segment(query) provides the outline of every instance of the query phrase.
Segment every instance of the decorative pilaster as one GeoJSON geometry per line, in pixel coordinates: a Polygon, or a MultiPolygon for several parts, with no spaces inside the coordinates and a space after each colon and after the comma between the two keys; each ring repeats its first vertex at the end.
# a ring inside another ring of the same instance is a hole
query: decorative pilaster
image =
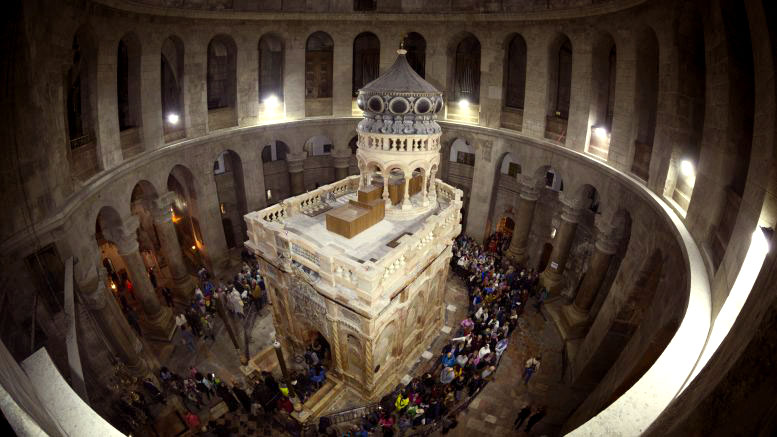
{"type": "Polygon", "coordinates": [[[556,291],[562,286],[562,277],[576,231],[577,226],[582,210],[566,199],[561,199],[562,207],[561,222],[553,241],[553,250],[550,257],[548,266],[541,276],[541,283],[551,292],[556,291]]]}
{"type": "Polygon", "coordinates": [[[178,296],[182,297],[187,302],[191,297],[196,284],[189,272],[185,263],[173,221],[172,205],[176,195],[174,192],[167,192],[155,200],[155,208],[153,213],[155,226],[161,245],[161,249],[169,268],[173,281],[172,288],[178,296]]]}
{"type": "Polygon", "coordinates": [[[531,230],[536,203],[539,198],[539,192],[536,187],[535,181],[529,178],[520,181],[520,195],[515,227],[508,251],[508,257],[513,259],[519,264],[524,264],[528,258],[527,251],[528,238],[531,230]]]}

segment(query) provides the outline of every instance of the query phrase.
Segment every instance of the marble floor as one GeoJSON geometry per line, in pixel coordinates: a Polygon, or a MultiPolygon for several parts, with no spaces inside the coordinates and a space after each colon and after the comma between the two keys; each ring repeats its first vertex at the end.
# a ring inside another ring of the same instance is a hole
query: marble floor
{"type": "MultiPolygon", "coordinates": [[[[457,418],[459,425],[446,435],[468,437],[484,435],[524,435],[551,436],[558,435],[565,420],[572,412],[570,405],[577,405],[585,395],[571,391],[562,381],[562,343],[551,321],[530,306],[522,317],[495,377],[457,418]],[[512,423],[521,407],[527,403],[534,407],[547,406],[547,416],[533,428],[530,434],[512,429],[512,423]],[[540,369],[525,386],[521,377],[524,363],[531,356],[542,356],[540,369]]],[[[179,343],[155,347],[162,364],[181,374],[188,372],[189,366],[195,366],[202,372],[214,372],[227,381],[242,380],[239,358],[222,323],[218,322],[216,342],[198,340],[197,352],[192,353],[179,343]]],[[[407,375],[415,376],[433,364],[446,341],[455,333],[457,323],[466,316],[467,296],[463,281],[451,274],[446,291],[446,325],[451,331],[441,330],[440,334],[426,350],[431,352],[431,358],[420,357],[405,369],[407,375]]],[[[223,413],[215,398],[213,404],[199,412],[203,424],[212,420],[233,435],[282,435],[283,431],[239,413],[223,413]]],[[[270,345],[274,331],[270,309],[265,308],[246,319],[237,321],[236,326],[245,326],[250,340],[249,352],[253,355],[270,345]]],[[[356,407],[365,403],[355,392],[349,391],[327,409],[328,413],[356,407]]],[[[171,407],[159,413],[175,415],[171,407]]],[[[175,418],[167,417],[167,421],[176,422],[175,418]]],[[[162,428],[159,435],[167,435],[162,428]]]]}

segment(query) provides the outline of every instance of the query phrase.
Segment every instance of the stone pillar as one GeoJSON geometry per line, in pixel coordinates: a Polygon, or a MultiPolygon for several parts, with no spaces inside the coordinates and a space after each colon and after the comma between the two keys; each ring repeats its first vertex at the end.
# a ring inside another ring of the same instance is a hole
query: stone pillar
{"type": "Polygon", "coordinates": [[[422,189],[422,206],[428,206],[429,203],[428,198],[428,187],[427,187],[429,179],[429,175],[428,171],[425,171],[423,176],[422,189]]]}
{"type": "Polygon", "coordinates": [[[526,32],[524,36],[527,46],[527,65],[525,91],[525,102],[523,114],[523,123],[522,132],[530,137],[544,139],[548,99],[548,71],[549,67],[548,40],[549,32],[531,31],[526,32]]]}
{"type": "Polygon", "coordinates": [[[301,34],[288,40],[284,51],[283,88],[284,100],[286,119],[297,119],[304,118],[305,114],[305,45],[307,36],[301,34]]]}
{"type": "MultiPolygon", "coordinates": [[[[143,345],[129,326],[116,301],[109,293],[102,279],[106,274],[101,274],[78,283],[80,294],[108,344],[112,352],[126,367],[131,374],[137,376],[144,376],[148,370],[148,366],[139,353],[142,349],[143,345]]],[[[99,272],[104,273],[102,266],[97,263],[100,267],[94,268],[99,272]]]]}
{"type": "Polygon", "coordinates": [[[391,202],[389,194],[388,186],[389,182],[389,177],[390,173],[386,172],[383,172],[383,190],[382,197],[385,203],[385,208],[387,209],[391,206],[391,202]]]}
{"type": "Polygon", "coordinates": [[[118,117],[117,86],[117,51],[118,41],[108,39],[99,41],[97,56],[96,95],[94,110],[95,137],[101,168],[107,170],[119,164],[123,159],[121,147],[118,117]]]}
{"type": "Polygon", "coordinates": [[[567,199],[562,199],[562,207],[561,222],[554,239],[554,246],[550,257],[548,266],[541,276],[541,283],[551,291],[556,291],[562,286],[562,276],[576,231],[576,229],[581,211],[575,204],[567,203],[567,199]]]}
{"type": "Polygon", "coordinates": [[[257,40],[252,37],[247,38],[240,34],[237,42],[237,46],[238,55],[236,61],[236,102],[237,120],[239,126],[249,126],[257,124],[259,120],[258,81],[258,59],[257,40]]]}
{"type": "Polygon", "coordinates": [[[167,192],[155,200],[154,223],[160,241],[161,249],[173,279],[172,290],[186,302],[192,297],[193,290],[196,286],[195,281],[189,273],[183,257],[180,245],[172,218],[172,203],[175,197],[175,192],[167,192]]]}
{"type": "Polygon", "coordinates": [[[175,325],[169,308],[161,306],[147,274],[143,260],[138,250],[138,244],[135,233],[139,223],[137,216],[132,216],[124,220],[124,226],[103,230],[106,237],[117,245],[119,254],[125,262],[130,279],[133,283],[135,296],[140,301],[146,316],[144,320],[144,333],[151,337],[167,341],[171,339],[175,329],[175,325]]]}
{"type": "Polygon", "coordinates": [[[183,119],[187,137],[197,137],[207,134],[207,95],[206,84],[207,52],[208,40],[191,39],[185,42],[184,61],[184,71],[182,95],[183,95],[183,119]]]}
{"type": "Polygon", "coordinates": [[[528,238],[531,230],[536,203],[539,197],[539,193],[533,180],[525,180],[520,182],[520,195],[515,227],[508,251],[508,256],[516,262],[520,264],[524,264],[528,258],[527,251],[528,238]]]}
{"type": "Polygon", "coordinates": [[[574,41],[572,59],[572,71],[570,104],[565,147],[583,153],[589,141],[591,128],[591,112],[592,72],[593,63],[592,58],[592,42],[590,33],[570,34],[570,41],[574,41]]]}
{"type": "Polygon", "coordinates": [[[610,230],[603,230],[600,226],[596,226],[599,228],[594,250],[591,256],[588,269],[585,274],[572,306],[575,311],[586,318],[588,317],[588,313],[601,287],[610,264],[611,259],[617,250],[617,241],[613,234],[610,230]]]}
{"type": "Polygon", "coordinates": [[[161,96],[161,79],[160,58],[161,46],[157,46],[150,41],[144,41],[144,46],[153,49],[143,51],[140,61],[140,93],[141,97],[140,102],[144,150],[148,151],[157,149],[164,145],[163,120],[161,96]]]}
{"type": "Polygon", "coordinates": [[[412,206],[409,193],[409,188],[410,178],[405,174],[404,181],[404,191],[403,198],[401,204],[401,209],[404,210],[410,209],[412,206]]]}
{"type": "Polygon", "coordinates": [[[287,161],[290,180],[290,187],[292,196],[305,192],[304,177],[303,173],[304,167],[305,153],[299,154],[287,154],[287,161]]]}
{"type": "Polygon", "coordinates": [[[350,157],[350,153],[345,155],[345,151],[337,151],[332,155],[335,172],[335,180],[342,180],[348,176],[348,172],[350,157]]]}
{"type": "Polygon", "coordinates": [[[333,77],[332,112],[333,116],[352,116],[352,97],[353,37],[335,39],[333,58],[333,77]]]}

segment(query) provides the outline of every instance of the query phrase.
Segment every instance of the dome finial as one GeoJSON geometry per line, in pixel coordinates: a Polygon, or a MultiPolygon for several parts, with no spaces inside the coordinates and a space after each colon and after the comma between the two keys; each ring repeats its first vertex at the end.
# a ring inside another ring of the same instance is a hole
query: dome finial
{"type": "Polygon", "coordinates": [[[407,51],[408,50],[404,49],[404,41],[407,36],[406,34],[404,35],[403,35],[400,41],[399,49],[397,51],[398,54],[403,55],[407,53],[407,51]]]}

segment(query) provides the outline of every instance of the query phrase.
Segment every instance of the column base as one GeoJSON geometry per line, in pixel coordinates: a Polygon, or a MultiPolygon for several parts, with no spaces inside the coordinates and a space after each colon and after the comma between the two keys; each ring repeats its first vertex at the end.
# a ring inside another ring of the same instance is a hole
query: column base
{"type": "Polygon", "coordinates": [[[555,272],[546,271],[540,274],[540,284],[548,289],[549,293],[558,292],[563,286],[563,276],[555,272]]]}
{"type": "Polygon", "coordinates": [[[526,248],[516,248],[510,247],[507,252],[507,257],[515,263],[520,265],[524,265],[528,258],[526,252],[526,248]]]}
{"type": "Polygon", "coordinates": [[[545,308],[553,321],[560,336],[564,341],[568,341],[585,337],[590,326],[590,322],[588,314],[582,312],[576,308],[571,304],[563,304],[560,300],[551,304],[547,304],[545,308]]]}
{"type": "Polygon", "coordinates": [[[162,307],[160,311],[153,319],[149,318],[145,318],[140,321],[141,331],[144,338],[151,340],[168,342],[172,341],[176,328],[175,322],[172,316],[172,311],[167,307],[162,307]]]}
{"type": "Polygon", "coordinates": [[[170,287],[174,295],[183,299],[186,304],[193,298],[194,294],[194,289],[198,286],[197,281],[193,276],[187,274],[187,275],[182,278],[174,278],[172,286],[170,287]]]}

